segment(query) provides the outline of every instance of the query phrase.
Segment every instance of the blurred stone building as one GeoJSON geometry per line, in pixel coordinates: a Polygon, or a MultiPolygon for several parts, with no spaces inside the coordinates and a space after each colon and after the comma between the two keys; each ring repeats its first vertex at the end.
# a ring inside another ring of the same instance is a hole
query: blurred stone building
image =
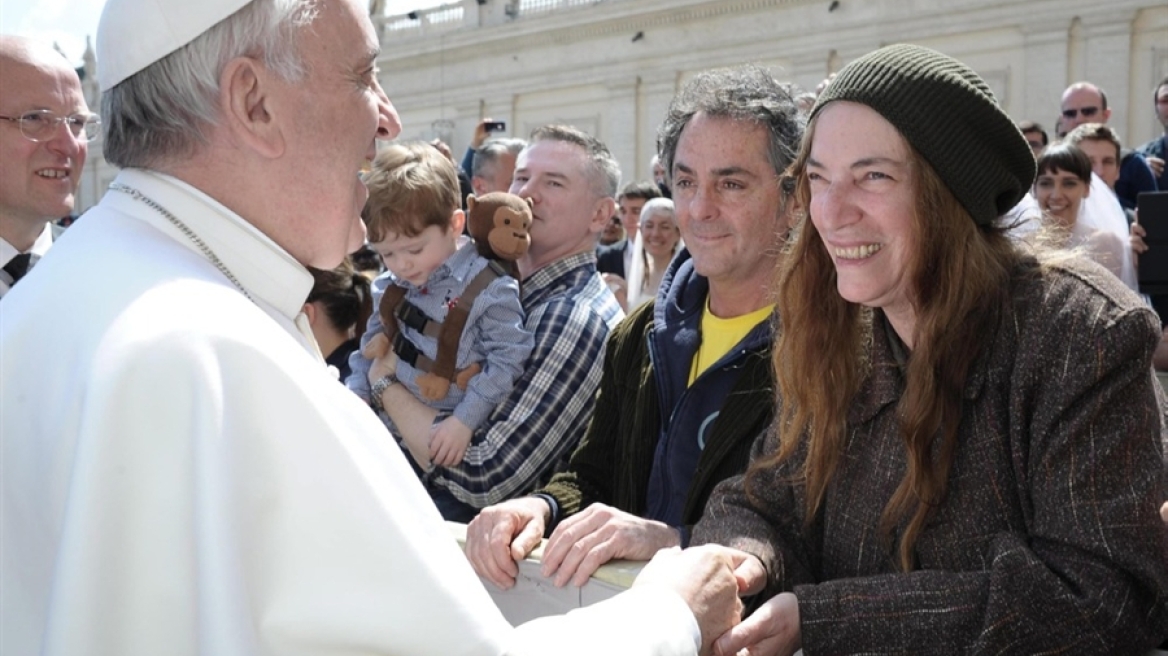
{"type": "MultiPolygon", "coordinates": [[[[673,94],[688,77],[707,68],[753,62],[769,67],[779,79],[792,81],[809,90],[853,58],[890,42],[912,42],[938,49],[967,63],[987,80],[1007,112],[1017,120],[1036,120],[1052,133],[1062,90],[1074,81],[1088,80],[1103,86],[1114,109],[1111,122],[1127,144],[1140,144],[1160,132],[1153,113],[1152,88],[1168,71],[1168,4],[1160,0],[456,0],[440,7],[386,16],[380,0],[371,0],[370,10],[382,40],[381,82],[404,120],[403,138],[442,139],[461,157],[481,116],[506,121],[510,136],[526,137],[534,127],[554,121],[573,124],[605,141],[623,166],[625,180],[648,179],[658,125],[673,94]]],[[[116,172],[102,159],[100,141],[92,145],[79,196],[79,212],[95,203],[116,172]]],[[[99,107],[91,51],[86,56],[84,85],[91,107],[99,107]]]]}
{"type": "Polygon", "coordinates": [[[885,44],[911,42],[937,49],[966,62],[985,78],[1008,113],[1017,120],[1031,119],[1052,130],[1063,89],[1074,81],[1089,80],[1103,86],[1114,109],[1111,121],[1127,144],[1140,144],[1160,132],[1153,113],[1152,91],[1156,81],[1168,74],[1168,3],[1158,0],[464,0],[433,9],[392,16],[373,16],[382,34],[381,82],[403,117],[404,137],[443,138],[461,155],[480,116],[507,121],[510,136],[526,137],[534,127],[553,121],[573,124],[605,141],[623,166],[625,180],[648,178],[656,131],[671,97],[688,76],[707,68],[753,62],[769,67],[778,79],[792,81],[809,90],[853,58],[885,44]]]}

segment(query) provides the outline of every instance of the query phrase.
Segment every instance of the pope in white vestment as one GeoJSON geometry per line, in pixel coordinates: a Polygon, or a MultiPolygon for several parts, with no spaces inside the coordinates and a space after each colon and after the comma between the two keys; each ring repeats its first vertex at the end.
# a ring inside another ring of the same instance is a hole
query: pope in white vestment
{"type": "Polygon", "coordinates": [[[130,169],[115,181],[159,203],[202,239],[247,293],[236,287],[193,241],[159,212],[129,194],[111,190],[4,300],[0,324],[0,654],[157,656],[261,654],[696,654],[700,634],[692,613],[678,594],[652,585],[639,587],[604,604],[512,629],[492,604],[393,440],[372,412],[330,375],[297,319],[313,278],[275,243],[213,199],[172,177],[130,169]]]}

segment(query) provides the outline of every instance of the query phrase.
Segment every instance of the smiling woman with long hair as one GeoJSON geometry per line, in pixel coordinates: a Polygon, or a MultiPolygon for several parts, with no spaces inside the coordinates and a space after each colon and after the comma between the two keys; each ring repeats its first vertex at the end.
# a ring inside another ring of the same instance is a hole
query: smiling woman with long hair
{"type": "Polygon", "coordinates": [[[1000,217],[1021,199],[1035,177],[1035,162],[1025,140],[976,73],[956,60],[924,48],[902,45],[877,50],[847,66],[817,100],[793,175],[803,212],[778,275],[778,316],[783,317],[773,362],[778,383],[776,420],[744,476],[726,481],[711,495],[694,542],[719,542],[753,554],[740,574],[761,605],[719,641],[719,653],[789,653],[801,645],[810,653],[1142,653],[1168,634],[1168,540],[1157,511],[1165,496],[1162,458],[1163,416],[1149,362],[1159,334],[1156,316],[1112,274],[1075,256],[1021,250],[1005,237],[1000,217]]]}

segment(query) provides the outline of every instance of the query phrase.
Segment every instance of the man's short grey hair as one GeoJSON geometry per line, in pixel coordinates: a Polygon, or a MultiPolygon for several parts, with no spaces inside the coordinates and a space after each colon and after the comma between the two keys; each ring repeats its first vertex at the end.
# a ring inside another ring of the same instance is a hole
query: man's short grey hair
{"type": "Polygon", "coordinates": [[[494,166],[502,154],[507,153],[517,156],[527,144],[524,140],[516,138],[496,138],[485,141],[475,152],[473,159],[471,175],[475,177],[491,177],[494,173],[494,166]]]}
{"type": "Polygon", "coordinates": [[[189,157],[201,146],[209,142],[207,129],[219,121],[219,77],[226,64],[236,57],[247,56],[256,58],[283,79],[292,83],[303,78],[305,69],[298,47],[300,30],[314,21],[318,13],[319,0],[255,0],[183,47],[125,80],[102,95],[102,117],[105,128],[104,157],[118,167],[155,168],[164,162],[189,157]]]}
{"type": "Polygon", "coordinates": [[[686,84],[671,102],[665,119],[658,130],[658,150],[667,176],[671,179],[677,147],[683,130],[694,115],[701,113],[706,116],[753,122],[765,128],[769,134],[768,157],[776,173],[780,176],[794,160],[800,147],[806,121],[795,100],[801,91],[797,86],[776,81],[766,69],[753,65],[744,65],[738,67],[711,70],[700,73],[686,84]]]}
{"type": "Polygon", "coordinates": [[[541,141],[558,141],[573,144],[580,147],[586,152],[590,162],[588,174],[594,190],[599,196],[614,198],[620,185],[621,173],[619,164],[605,145],[597,139],[574,127],[561,125],[548,125],[536,129],[531,136],[529,146],[541,141]]]}

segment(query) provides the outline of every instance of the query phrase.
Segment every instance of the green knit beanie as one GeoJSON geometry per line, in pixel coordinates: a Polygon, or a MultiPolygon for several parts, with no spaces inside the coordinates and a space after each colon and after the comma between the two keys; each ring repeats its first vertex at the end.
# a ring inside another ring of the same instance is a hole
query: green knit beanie
{"type": "Polygon", "coordinates": [[[977,224],[988,225],[1019,202],[1032,185],[1036,172],[1035,158],[1015,123],[1002,111],[988,86],[973,70],[956,60],[928,48],[900,43],[876,50],[846,65],[820,95],[811,113],[812,118],[830,101],[848,100],[869,106],[897,128],[907,141],[926,159],[977,224]]]}

